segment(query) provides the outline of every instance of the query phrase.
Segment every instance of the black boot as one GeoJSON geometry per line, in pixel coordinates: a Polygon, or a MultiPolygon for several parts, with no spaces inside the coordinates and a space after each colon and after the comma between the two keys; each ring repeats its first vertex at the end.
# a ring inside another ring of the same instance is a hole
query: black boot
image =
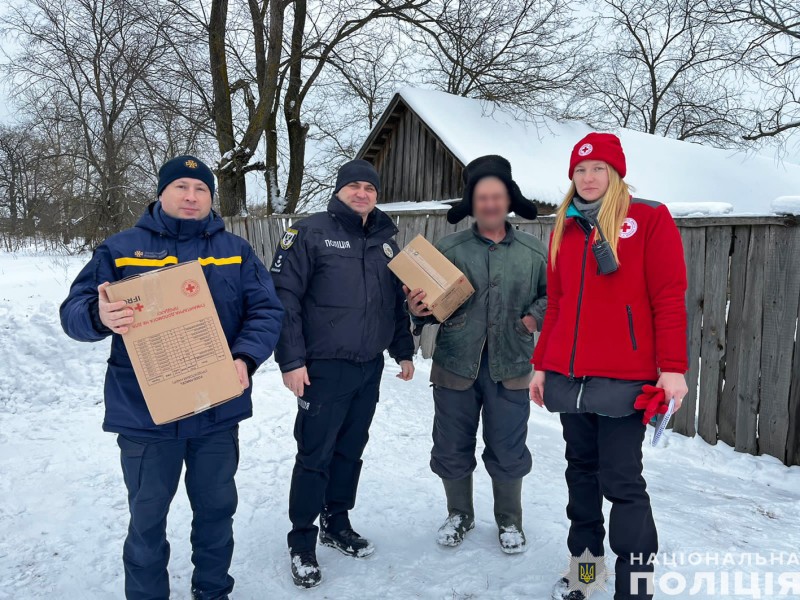
{"type": "MultiPolygon", "coordinates": [[[[211,597],[196,589],[191,589],[191,596],[192,600],[212,600],[211,597]]],[[[214,596],[213,600],[229,600],[229,596],[230,595],[226,594],[222,596],[214,596]]]]}
{"type": "Polygon", "coordinates": [[[585,600],[585,596],[582,591],[577,590],[569,591],[569,582],[567,578],[563,578],[557,582],[552,591],[551,600],[585,600]]]}
{"type": "Polygon", "coordinates": [[[509,554],[520,553],[527,550],[526,540],[522,525],[522,506],[521,502],[522,478],[511,480],[492,480],[494,500],[494,510],[496,522],[498,526],[498,537],[502,551],[509,554]]]}
{"type": "Polygon", "coordinates": [[[314,550],[310,551],[291,553],[291,571],[294,584],[299,587],[304,588],[310,588],[318,586],[321,582],[322,576],[316,557],[314,550]]]}
{"type": "Polygon", "coordinates": [[[358,558],[365,558],[373,554],[375,549],[371,542],[361,536],[351,528],[347,528],[338,532],[332,532],[321,529],[319,535],[319,540],[322,545],[334,548],[346,555],[358,558]]]}
{"type": "Polygon", "coordinates": [[[471,474],[467,477],[460,479],[442,479],[447,499],[448,517],[438,531],[437,541],[440,545],[454,547],[461,544],[467,532],[474,528],[473,487],[471,474]]]}

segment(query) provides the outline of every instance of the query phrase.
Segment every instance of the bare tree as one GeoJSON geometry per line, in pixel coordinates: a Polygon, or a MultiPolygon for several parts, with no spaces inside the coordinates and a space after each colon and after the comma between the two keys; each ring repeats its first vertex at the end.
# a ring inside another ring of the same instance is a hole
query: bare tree
{"type": "Polygon", "coordinates": [[[19,236],[32,233],[32,223],[31,204],[27,189],[26,180],[30,170],[27,159],[31,158],[28,138],[24,129],[20,127],[0,127],[0,219],[4,220],[3,234],[9,239],[19,236]]]}
{"type": "Polygon", "coordinates": [[[423,8],[431,0],[339,0],[335,2],[317,2],[313,13],[309,12],[307,0],[296,0],[293,4],[293,22],[287,59],[288,73],[286,90],[282,101],[288,141],[288,165],[285,212],[294,212],[300,201],[305,171],[305,154],[310,124],[304,120],[304,104],[324,70],[330,66],[337,49],[350,41],[368,36],[367,26],[377,21],[393,19],[405,19],[410,12],[423,8]]]}
{"type": "Polygon", "coordinates": [[[711,20],[698,16],[693,0],[605,0],[605,9],[600,15],[607,30],[601,40],[584,50],[595,66],[581,82],[568,110],[568,116],[584,119],[598,127],[621,126],[649,133],[685,140],[709,142],[722,147],[741,145],[740,106],[741,83],[731,68],[737,59],[723,38],[730,33],[711,20]]]}
{"type": "Polygon", "coordinates": [[[800,127],[800,5],[793,0],[708,0],[701,5],[707,19],[724,24],[736,32],[736,48],[748,73],[755,81],[760,92],[750,115],[750,130],[743,135],[746,141],[754,141],[777,137],[800,127]]]}
{"type": "Polygon", "coordinates": [[[311,150],[307,152],[303,187],[296,210],[300,211],[323,204],[330,195],[336,171],[343,162],[354,157],[366,136],[377,122],[396,91],[414,81],[416,73],[413,63],[420,58],[409,51],[408,39],[399,29],[396,22],[386,21],[374,22],[359,36],[339,45],[331,55],[328,68],[322,72],[305,104],[304,117],[309,124],[308,140],[311,150]]]}
{"type": "Polygon", "coordinates": [[[131,167],[138,163],[137,138],[143,116],[133,100],[151,66],[158,61],[165,51],[164,36],[165,24],[171,16],[157,5],[127,3],[122,0],[27,0],[24,4],[11,8],[4,21],[20,38],[22,51],[9,65],[8,74],[16,86],[16,99],[30,110],[51,121],[57,118],[80,133],[82,142],[80,151],[90,170],[88,177],[94,189],[95,205],[83,216],[87,241],[98,240],[130,223],[144,198],[131,167]]]}
{"type": "Polygon", "coordinates": [[[511,0],[500,3],[489,0],[435,0],[413,13],[407,20],[413,25],[410,34],[420,47],[422,56],[426,64],[423,68],[424,81],[448,93],[500,102],[538,114],[552,113],[558,94],[573,86],[584,69],[585,62],[577,45],[591,36],[591,27],[578,27],[570,3],[565,0],[511,0]]]}

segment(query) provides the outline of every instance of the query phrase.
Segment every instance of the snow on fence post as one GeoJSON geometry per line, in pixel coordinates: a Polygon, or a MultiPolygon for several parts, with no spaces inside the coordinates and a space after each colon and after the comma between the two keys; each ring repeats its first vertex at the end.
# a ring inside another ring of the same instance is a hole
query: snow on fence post
{"type": "MultiPolygon", "coordinates": [[[[800,464],[800,348],[795,338],[800,312],[800,230],[796,216],[749,217],[741,216],[675,218],[684,244],[688,281],[687,297],[689,362],[687,381],[690,390],[683,407],[673,418],[674,432],[689,436],[699,433],[709,444],[721,440],[741,452],[773,455],[788,465],[800,464]]],[[[268,264],[286,227],[303,215],[275,215],[261,219],[237,217],[225,219],[229,230],[248,239],[261,259],[268,264]]],[[[420,233],[433,243],[445,235],[471,227],[471,218],[454,225],[447,223],[444,211],[409,211],[392,214],[399,231],[396,238],[401,247],[420,233]]],[[[532,222],[513,217],[512,225],[547,242],[555,219],[550,215],[532,222]]],[[[436,338],[433,328],[420,341],[422,356],[431,357],[436,338]]]]}

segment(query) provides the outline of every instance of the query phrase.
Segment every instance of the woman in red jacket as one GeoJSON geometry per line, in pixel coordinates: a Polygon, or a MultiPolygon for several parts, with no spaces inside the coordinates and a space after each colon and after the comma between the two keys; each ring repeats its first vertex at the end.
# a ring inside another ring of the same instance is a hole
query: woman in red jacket
{"type": "MultiPolygon", "coordinates": [[[[580,557],[587,549],[595,558],[604,554],[603,496],[612,503],[609,532],[611,549],[617,555],[615,600],[652,597],[643,581],[633,589],[632,584],[653,572],[647,559],[658,551],[657,535],[642,470],[643,414],[633,406],[644,385],[653,383],[679,406],[687,390],[684,374],[687,369],[686,316],[686,272],[680,234],[667,208],[659,203],[632,198],[625,180],[626,161],[619,139],[612,134],[590,133],[573,148],[568,175],[573,182],[558,211],[550,243],[547,280],[548,304],[541,334],[532,359],[536,372],[530,386],[531,401],[560,414],[566,446],[569,532],[567,544],[572,557],[580,557]]],[[[556,584],[553,599],[583,600],[580,582],[565,579],[556,584]]]]}

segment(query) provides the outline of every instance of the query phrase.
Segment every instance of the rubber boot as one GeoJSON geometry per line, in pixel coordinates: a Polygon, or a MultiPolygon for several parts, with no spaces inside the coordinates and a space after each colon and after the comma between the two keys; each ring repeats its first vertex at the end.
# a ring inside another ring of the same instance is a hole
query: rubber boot
{"type": "Polygon", "coordinates": [[[461,544],[467,532],[474,528],[473,487],[473,478],[471,474],[467,477],[460,479],[442,479],[447,499],[448,517],[438,531],[437,542],[444,546],[455,547],[461,544]]]}
{"type": "Polygon", "coordinates": [[[521,500],[522,478],[511,480],[492,480],[495,519],[498,526],[498,537],[502,551],[509,554],[519,553],[527,550],[525,535],[522,526],[522,505],[521,500]]]}

